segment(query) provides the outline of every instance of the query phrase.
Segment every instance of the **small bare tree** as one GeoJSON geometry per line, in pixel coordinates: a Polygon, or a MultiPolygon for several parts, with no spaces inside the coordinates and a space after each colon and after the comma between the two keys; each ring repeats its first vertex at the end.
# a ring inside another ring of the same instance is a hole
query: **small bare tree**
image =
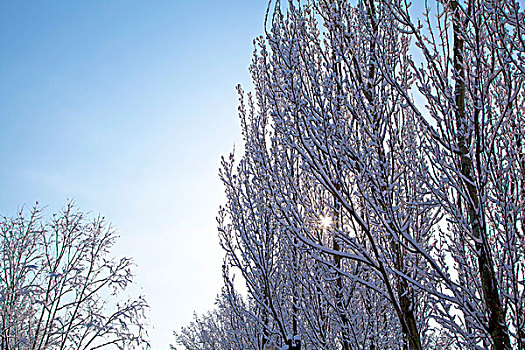
{"type": "Polygon", "coordinates": [[[0,254],[0,346],[1,350],[16,349],[49,349],[150,348],[145,338],[145,319],[144,312],[148,305],[142,297],[132,300],[123,300],[120,295],[132,281],[132,260],[128,258],[113,259],[108,254],[117,237],[110,225],[101,216],[90,221],[70,202],[61,213],[54,214],[49,222],[43,222],[40,209],[36,206],[28,213],[22,209],[16,217],[4,217],[0,223],[0,239],[3,248],[0,254]]]}

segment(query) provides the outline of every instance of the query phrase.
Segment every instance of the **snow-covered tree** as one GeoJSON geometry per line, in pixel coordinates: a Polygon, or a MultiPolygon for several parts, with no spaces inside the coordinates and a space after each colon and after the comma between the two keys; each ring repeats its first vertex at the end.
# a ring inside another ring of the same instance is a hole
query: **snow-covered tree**
{"type": "Polygon", "coordinates": [[[414,21],[406,7],[396,6],[393,10],[399,23],[410,36],[421,58],[420,63],[410,60],[414,81],[412,90],[425,102],[417,103],[408,90],[398,85],[393,74],[388,72],[385,76],[391,84],[404,94],[404,103],[408,104],[424,127],[424,150],[431,169],[424,179],[435,200],[439,202],[446,223],[438,227],[440,245],[433,256],[441,256],[438,260],[432,262],[428,274],[438,276],[445,295],[434,293],[437,303],[435,313],[445,310],[435,318],[454,336],[458,336],[463,347],[504,349],[524,347],[523,331],[524,319],[523,311],[524,283],[523,267],[525,262],[523,222],[523,138],[525,63],[525,16],[517,1],[452,1],[436,3],[432,13],[429,7],[425,10],[425,24],[414,21]]]}
{"type": "Polygon", "coordinates": [[[525,16],[517,1],[446,0],[426,2],[417,8],[405,0],[318,0],[304,1],[270,2],[265,36],[256,39],[251,72],[255,89],[246,106],[243,91],[239,110],[245,145],[243,156],[237,164],[232,157],[223,163],[221,175],[226,187],[227,203],[220,213],[219,230],[228,268],[239,273],[247,285],[248,310],[264,334],[260,349],[269,341],[282,346],[288,337],[301,336],[303,347],[319,349],[441,348],[464,349],[525,349],[525,235],[523,223],[525,184],[525,146],[523,142],[525,118],[525,16]]]}
{"type": "Polygon", "coordinates": [[[132,282],[132,262],[130,258],[114,259],[109,254],[117,235],[101,216],[90,221],[70,202],[64,210],[56,214],[48,221],[43,220],[38,206],[29,212],[22,210],[16,217],[4,217],[0,223],[1,258],[0,293],[0,349],[99,349],[113,348],[124,349],[149,347],[145,337],[145,321],[144,312],[148,306],[142,297],[135,299],[122,299],[122,294],[132,282]]]}

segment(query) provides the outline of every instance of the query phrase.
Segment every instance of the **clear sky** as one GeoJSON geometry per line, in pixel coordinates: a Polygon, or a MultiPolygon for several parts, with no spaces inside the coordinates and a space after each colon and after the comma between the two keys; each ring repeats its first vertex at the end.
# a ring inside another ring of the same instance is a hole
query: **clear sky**
{"type": "Polygon", "coordinates": [[[221,286],[222,253],[218,245],[215,217],[220,203],[224,201],[222,187],[217,174],[220,158],[231,151],[234,143],[240,144],[235,84],[250,85],[248,66],[251,59],[253,37],[262,34],[267,0],[184,1],[180,0],[162,1],[101,0],[85,1],[0,1],[0,215],[12,215],[24,204],[31,206],[37,201],[46,206],[48,215],[61,208],[68,199],[74,199],[81,210],[104,214],[122,236],[113,254],[133,256],[138,266],[136,280],[151,304],[152,349],[168,349],[168,344],[175,342],[171,332],[190,322],[194,310],[200,313],[210,309],[221,286]]]}

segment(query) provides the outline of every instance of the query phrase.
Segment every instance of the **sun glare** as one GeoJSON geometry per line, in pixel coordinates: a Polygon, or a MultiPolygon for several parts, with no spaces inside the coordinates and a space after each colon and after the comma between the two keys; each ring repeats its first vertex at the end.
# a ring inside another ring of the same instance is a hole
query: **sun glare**
{"type": "Polygon", "coordinates": [[[332,224],[332,218],[329,216],[321,216],[320,219],[320,226],[325,229],[331,226],[332,224]]]}

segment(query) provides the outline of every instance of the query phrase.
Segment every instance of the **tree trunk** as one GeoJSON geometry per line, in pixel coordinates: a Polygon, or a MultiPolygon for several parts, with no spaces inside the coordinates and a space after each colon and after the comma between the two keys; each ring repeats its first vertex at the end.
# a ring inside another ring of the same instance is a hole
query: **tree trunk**
{"type": "Polygon", "coordinates": [[[501,304],[495,272],[487,238],[483,212],[479,202],[479,194],[472,173],[472,160],[469,154],[469,149],[467,139],[468,122],[465,113],[465,67],[463,55],[464,40],[462,37],[463,29],[458,1],[454,0],[449,3],[453,18],[454,61],[455,79],[455,89],[457,146],[459,153],[459,164],[462,177],[461,181],[468,194],[468,199],[466,204],[468,217],[475,243],[478,261],[478,265],[486,311],[488,315],[488,331],[494,345],[494,350],[503,350],[510,349],[510,341],[505,321],[505,313],[501,304]]]}

